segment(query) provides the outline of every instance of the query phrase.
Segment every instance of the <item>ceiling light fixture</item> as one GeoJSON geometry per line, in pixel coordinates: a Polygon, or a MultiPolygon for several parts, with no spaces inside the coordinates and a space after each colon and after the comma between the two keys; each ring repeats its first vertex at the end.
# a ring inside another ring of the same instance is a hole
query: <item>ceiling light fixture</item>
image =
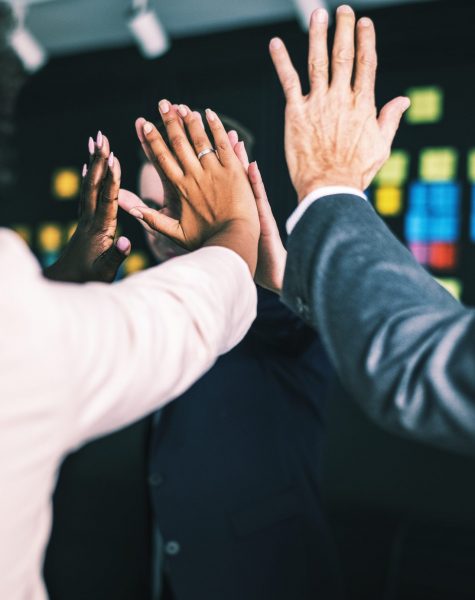
{"type": "Polygon", "coordinates": [[[143,55],[147,58],[156,58],[166,53],[170,46],[169,38],[156,12],[151,8],[148,0],[134,0],[132,4],[131,15],[128,20],[128,26],[143,55]]]}
{"type": "Polygon", "coordinates": [[[26,7],[24,3],[19,1],[12,2],[12,9],[16,22],[14,27],[10,34],[9,42],[11,47],[15,52],[21,61],[26,71],[33,73],[42,68],[46,63],[48,59],[47,52],[41,44],[25,26],[26,12],[26,7]]]}

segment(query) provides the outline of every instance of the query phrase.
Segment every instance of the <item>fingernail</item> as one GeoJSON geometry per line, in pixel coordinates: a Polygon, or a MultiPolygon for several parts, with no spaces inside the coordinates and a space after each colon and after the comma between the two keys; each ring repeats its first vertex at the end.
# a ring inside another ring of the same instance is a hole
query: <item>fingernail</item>
{"type": "Polygon", "coordinates": [[[100,149],[102,148],[103,140],[103,135],[101,131],[99,130],[97,135],[96,142],[97,147],[100,149]]]}
{"type": "Polygon", "coordinates": [[[216,115],[211,109],[207,108],[205,112],[206,112],[207,119],[212,122],[215,121],[216,117],[216,115]]]}
{"type": "Polygon", "coordinates": [[[260,173],[260,171],[258,166],[257,161],[254,161],[255,168],[258,173],[260,173]]]}
{"type": "Polygon", "coordinates": [[[114,165],[114,154],[115,153],[111,152],[108,159],[108,165],[110,169],[112,169],[114,165]]]}
{"type": "Polygon", "coordinates": [[[270,47],[273,49],[279,49],[282,45],[282,41],[278,38],[273,38],[270,43],[270,47]]]}
{"type": "Polygon", "coordinates": [[[178,110],[179,114],[183,117],[186,117],[188,113],[187,107],[185,105],[181,104],[180,104],[178,108],[178,110]]]}
{"type": "Polygon", "coordinates": [[[337,12],[342,13],[347,13],[345,14],[353,13],[353,11],[351,7],[347,5],[341,5],[337,10],[337,12]]]}
{"type": "Polygon", "coordinates": [[[153,130],[153,126],[152,123],[148,122],[146,122],[143,127],[143,131],[145,134],[149,134],[153,130]]]}
{"type": "Polygon", "coordinates": [[[196,117],[199,121],[201,124],[204,129],[205,127],[203,121],[203,119],[201,113],[197,111],[194,111],[193,113],[194,117],[196,117]]]}
{"type": "Polygon", "coordinates": [[[323,24],[328,22],[329,18],[327,10],[326,10],[322,8],[316,10],[313,14],[314,17],[317,23],[323,24]]]}
{"type": "Polygon", "coordinates": [[[121,252],[125,253],[129,248],[130,246],[130,242],[127,238],[122,236],[117,240],[116,245],[117,249],[121,252]]]}
{"type": "Polygon", "coordinates": [[[369,27],[372,23],[372,21],[368,18],[365,17],[361,19],[360,20],[359,22],[361,27],[369,27]]]}
{"type": "Polygon", "coordinates": [[[143,214],[136,208],[132,208],[129,212],[130,215],[136,218],[143,220],[143,214]]]}
{"type": "Polygon", "coordinates": [[[88,169],[86,162],[83,166],[82,171],[82,176],[83,178],[87,175],[88,169]]]}
{"type": "Polygon", "coordinates": [[[170,109],[170,105],[169,102],[165,100],[161,100],[159,103],[159,108],[162,114],[164,114],[168,113],[170,109]]]}
{"type": "Polygon", "coordinates": [[[94,141],[92,137],[89,137],[88,144],[88,148],[89,154],[92,156],[94,154],[95,150],[95,145],[94,141]]]}

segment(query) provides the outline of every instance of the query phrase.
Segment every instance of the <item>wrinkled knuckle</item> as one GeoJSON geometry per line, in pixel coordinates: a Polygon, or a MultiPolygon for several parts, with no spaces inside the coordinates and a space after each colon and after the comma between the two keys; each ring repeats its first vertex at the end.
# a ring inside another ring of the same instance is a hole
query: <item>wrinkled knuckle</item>
{"type": "Polygon", "coordinates": [[[184,147],[185,139],[182,134],[175,134],[177,135],[173,135],[170,139],[171,145],[172,143],[173,148],[180,150],[184,147]]]}
{"type": "Polygon", "coordinates": [[[217,140],[216,144],[216,148],[218,151],[225,151],[229,149],[229,144],[223,139],[219,140],[217,140]]]}
{"type": "Polygon", "coordinates": [[[175,115],[171,114],[170,116],[167,116],[163,118],[163,122],[166,127],[168,127],[176,123],[177,123],[177,118],[175,115]]]}
{"type": "Polygon", "coordinates": [[[363,66],[369,67],[372,68],[376,68],[378,65],[378,60],[376,56],[370,54],[364,53],[358,57],[358,62],[363,66]]]}
{"type": "Polygon", "coordinates": [[[341,48],[335,50],[333,58],[333,62],[340,64],[346,64],[354,60],[354,52],[345,48],[341,48]]]}
{"type": "Polygon", "coordinates": [[[195,143],[197,147],[201,150],[201,149],[210,147],[211,145],[209,141],[206,137],[202,136],[198,136],[195,140],[195,143]]]}

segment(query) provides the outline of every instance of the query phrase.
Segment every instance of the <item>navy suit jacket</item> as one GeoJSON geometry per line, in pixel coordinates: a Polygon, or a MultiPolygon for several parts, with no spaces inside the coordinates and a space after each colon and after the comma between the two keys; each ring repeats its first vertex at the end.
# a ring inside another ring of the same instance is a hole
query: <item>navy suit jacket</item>
{"type": "Polygon", "coordinates": [[[163,539],[165,551],[165,571],[178,600],[314,600],[339,597],[335,553],[326,526],[320,498],[320,479],[325,397],[331,369],[317,335],[283,305],[277,297],[260,289],[258,317],[249,334],[239,346],[221,358],[211,371],[182,396],[164,408],[151,439],[150,477],[152,508],[163,539]]]}

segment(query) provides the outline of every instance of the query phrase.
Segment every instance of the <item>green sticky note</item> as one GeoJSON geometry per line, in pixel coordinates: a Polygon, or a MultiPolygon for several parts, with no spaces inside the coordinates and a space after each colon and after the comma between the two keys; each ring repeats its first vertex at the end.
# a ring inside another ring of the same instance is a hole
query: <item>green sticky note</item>
{"type": "Polygon", "coordinates": [[[408,90],[406,95],[411,99],[411,105],[406,114],[406,120],[411,124],[419,124],[434,123],[438,122],[442,119],[444,110],[444,93],[442,89],[433,85],[432,87],[415,87],[408,90]]]}
{"type": "Polygon", "coordinates": [[[448,147],[446,148],[427,148],[421,151],[420,160],[420,179],[426,182],[446,182],[455,180],[457,175],[458,161],[459,156],[457,150],[448,147]]]}
{"type": "Polygon", "coordinates": [[[382,186],[394,186],[399,187],[404,185],[408,179],[409,175],[410,157],[409,153],[403,150],[394,150],[389,159],[379,172],[374,180],[377,185],[382,186]]]}
{"type": "Polygon", "coordinates": [[[468,158],[468,178],[471,183],[475,183],[475,149],[473,149],[469,151],[468,158]]]}
{"type": "Polygon", "coordinates": [[[451,278],[435,278],[438,283],[443,287],[458,300],[460,300],[462,295],[462,290],[463,290],[461,281],[457,279],[451,278]]]}

